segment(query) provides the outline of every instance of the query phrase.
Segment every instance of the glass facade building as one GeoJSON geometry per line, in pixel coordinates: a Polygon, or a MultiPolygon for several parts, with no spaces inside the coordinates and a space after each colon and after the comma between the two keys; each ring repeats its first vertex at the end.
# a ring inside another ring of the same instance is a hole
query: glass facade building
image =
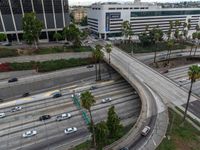
{"type": "Polygon", "coordinates": [[[42,21],[44,25],[40,39],[45,39],[52,40],[53,38],[53,33],[62,31],[63,27],[64,27],[69,24],[70,18],[69,20],[68,0],[0,0],[0,33],[4,33],[7,34],[8,40],[11,41],[16,40],[19,42],[22,38],[23,31],[22,30],[22,19],[25,13],[34,12],[35,12],[38,19],[42,21]]]}

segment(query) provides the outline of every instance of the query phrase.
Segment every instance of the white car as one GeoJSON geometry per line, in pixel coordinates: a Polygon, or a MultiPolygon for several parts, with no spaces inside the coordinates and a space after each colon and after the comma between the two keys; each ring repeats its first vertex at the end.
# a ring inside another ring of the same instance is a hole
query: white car
{"type": "Polygon", "coordinates": [[[106,103],[111,101],[113,99],[109,98],[104,98],[106,99],[102,99],[102,103],[106,103]]]}
{"type": "Polygon", "coordinates": [[[149,133],[150,129],[150,127],[149,126],[145,126],[141,133],[141,135],[145,136],[149,133]]]}
{"type": "Polygon", "coordinates": [[[12,113],[13,112],[22,110],[22,107],[21,106],[17,106],[11,109],[12,113]]]}
{"type": "Polygon", "coordinates": [[[65,135],[66,134],[69,134],[77,131],[77,128],[75,127],[71,127],[73,128],[68,128],[64,130],[65,135]]]}
{"type": "Polygon", "coordinates": [[[24,137],[22,138],[25,138],[33,136],[37,134],[37,131],[35,130],[29,130],[31,131],[26,131],[25,134],[24,132],[22,136],[24,137]]]}
{"type": "Polygon", "coordinates": [[[64,113],[56,117],[56,121],[60,121],[71,118],[71,114],[69,113],[64,113]]]}
{"type": "Polygon", "coordinates": [[[0,118],[4,118],[5,117],[5,113],[0,113],[0,118]]]}

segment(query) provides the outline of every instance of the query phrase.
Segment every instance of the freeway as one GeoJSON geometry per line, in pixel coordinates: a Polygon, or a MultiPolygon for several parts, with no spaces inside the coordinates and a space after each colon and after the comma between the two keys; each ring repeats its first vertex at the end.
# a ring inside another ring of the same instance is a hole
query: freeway
{"type": "Polygon", "coordinates": [[[48,96],[38,100],[19,104],[23,109],[17,112],[10,112],[11,108],[15,106],[20,99],[15,101],[15,103],[9,102],[8,101],[9,105],[2,105],[5,107],[1,107],[1,111],[6,112],[6,117],[0,119],[0,138],[1,150],[24,149],[34,149],[55,149],[63,145],[67,145],[68,148],[74,145],[77,140],[83,141],[91,137],[90,136],[86,124],[83,119],[80,112],[74,104],[71,98],[71,96],[74,90],[78,93],[88,90],[91,86],[95,86],[98,88],[90,91],[95,95],[96,102],[92,109],[93,116],[95,123],[106,119],[107,115],[108,108],[113,105],[115,106],[116,110],[124,125],[132,124],[136,122],[140,112],[140,106],[141,108],[140,100],[136,92],[132,88],[125,80],[120,79],[116,81],[114,80],[100,82],[95,84],[90,82],[83,84],[80,82],[75,86],[66,87],[61,89],[63,96],[57,99],[53,99],[50,92],[43,95],[48,96]],[[61,113],[66,112],[71,112],[72,118],[59,122],[55,121],[57,115],[63,114],[61,113]],[[22,138],[22,133],[31,129],[35,129],[39,133],[35,136],[27,139],[22,138]],[[76,133],[69,135],[64,135],[64,128],[75,126],[79,129],[76,133]],[[38,121],[39,116],[43,115],[48,114],[53,117],[51,119],[43,122],[38,121]],[[109,103],[102,104],[101,100],[106,97],[111,97],[112,101],[109,103]]]}

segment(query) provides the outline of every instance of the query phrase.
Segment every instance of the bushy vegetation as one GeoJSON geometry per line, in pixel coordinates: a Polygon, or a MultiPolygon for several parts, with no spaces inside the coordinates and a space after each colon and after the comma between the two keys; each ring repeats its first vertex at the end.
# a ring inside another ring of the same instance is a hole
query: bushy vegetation
{"type": "Polygon", "coordinates": [[[1,48],[0,49],[0,58],[9,57],[11,57],[18,56],[18,54],[16,50],[15,49],[1,48]]]}
{"type": "Polygon", "coordinates": [[[53,60],[41,62],[35,62],[35,61],[19,63],[15,62],[16,63],[9,63],[9,65],[12,71],[28,70],[35,69],[39,72],[46,72],[58,70],[68,68],[74,67],[81,66],[93,63],[91,58],[77,59],[71,58],[73,59],[64,60],[66,59],[57,60],[53,60]]]}
{"type": "MultiPolygon", "coordinates": [[[[145,53],[154,52],[156,48],[156,45],[154,44],[146,46],[141,45],[143,44],[137,43],[139,44],[133,43],[128,44],[126,43],[119,43],[121,44],[116,44],[116,46],[117,46],[121,49],[129,53],[131,53],[132,50],[135,53],[145,53]]],[[[159,43],[157,46],[159,47],[157,47],[157,51],[161,51],[168,50],[167,42],[161,42],[163,43],[159,43]]],[[[175,50],[182,49],[186,49],[186,45],[180,44],[181,43],[178,43],[174,44],[174,45],[172,49],[175,50]]]]}

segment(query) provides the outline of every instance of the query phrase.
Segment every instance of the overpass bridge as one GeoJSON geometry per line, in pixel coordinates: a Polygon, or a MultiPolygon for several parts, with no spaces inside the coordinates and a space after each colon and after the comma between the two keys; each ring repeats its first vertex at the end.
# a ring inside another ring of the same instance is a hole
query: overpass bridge
{"type": "MultiPolygon", "coordinates": [[[[160,143],[165,134],[164,130],[168,127],[163,125],[168,123],[166,110],[166,106],[174,106],[178,107],[184,111],[184,106],[187,100],[188,94],[187,90],[181,87],[177,84],[168,78],[162,75],[156,71],[141,62],[137,59],[122,51],[116,47],[113,47],[110,55],[111,59],[111,66],[123,76],[131,85],[135,87],[142,100],[143,108],[145,104],[147,113],[146,120],[148,115],[147,111],[151,113],[149,119],[154,121],[154,128],[161,126],[163,131],[159,138],[160,138],[160,143]],[[157,121],[160,119],[162,123],[160,125],[156,124],[155,118],[156,116],[157,121]],[[140,89],[137,87],[142,85],[144,89],[140,89]],[[157,112],[155,116],[155,110],[147,110],[149,109],[156,109],[157,112]],[[144,97],[143,93],[147,93],[146,97],[144,97]],[[161,120],[165,118],[167,120],[161,120]],[[163,106],[163,101],[164,103],[165,106],[163,106]]],[[[157,144],[153,138],[155,134],[151,132],[151,137],[148,139],[146,139],[146,146],[144,139],[137,138],[137,136],[130,137],[116,142],[109,147],[104,148],[106,149],[118,149],[120,145],[126,146],[127,144],[130,149],[148,149],[150,150],[155,149],[157,144]],[[154,145],[150,144],[147,146],[148,141],[150,143],[153,141],[154,145]],[[140,144],[137,148],[138,142],[144,144],[140,144]],[[132,142],[129,140],[132,139],[132,142]],[[136,142],[135,140],[136,137],[136,142]]],[[[188,114],[194,119],[200,121],[200,116],[198,116],[199,112],[195,113],[189,110],[188,114]]],[[[200,98],[195,95],[192,95],[190,101],[191,102],[196,104],[196,103],[200,104],[198,99],[200,98]]],[[[190,105],[190,110],[197,110],[198,105],[190,105]]],[[[104,56],[105,61],[108,61],[108,54],[103,50],[105,57],[104,56]]],[[[105,46],[106,42],[104,42],[100,44],[105,46]]],[[[143,109],[140,114],[144,113],[143,109]]],[[[133,134],[138,134],[132,131],[133,134]]],[[[156,140],[159,142],[159,139],[156,140]]],[[[145,123],[143,120],[143,124],[145,123]]]]}

